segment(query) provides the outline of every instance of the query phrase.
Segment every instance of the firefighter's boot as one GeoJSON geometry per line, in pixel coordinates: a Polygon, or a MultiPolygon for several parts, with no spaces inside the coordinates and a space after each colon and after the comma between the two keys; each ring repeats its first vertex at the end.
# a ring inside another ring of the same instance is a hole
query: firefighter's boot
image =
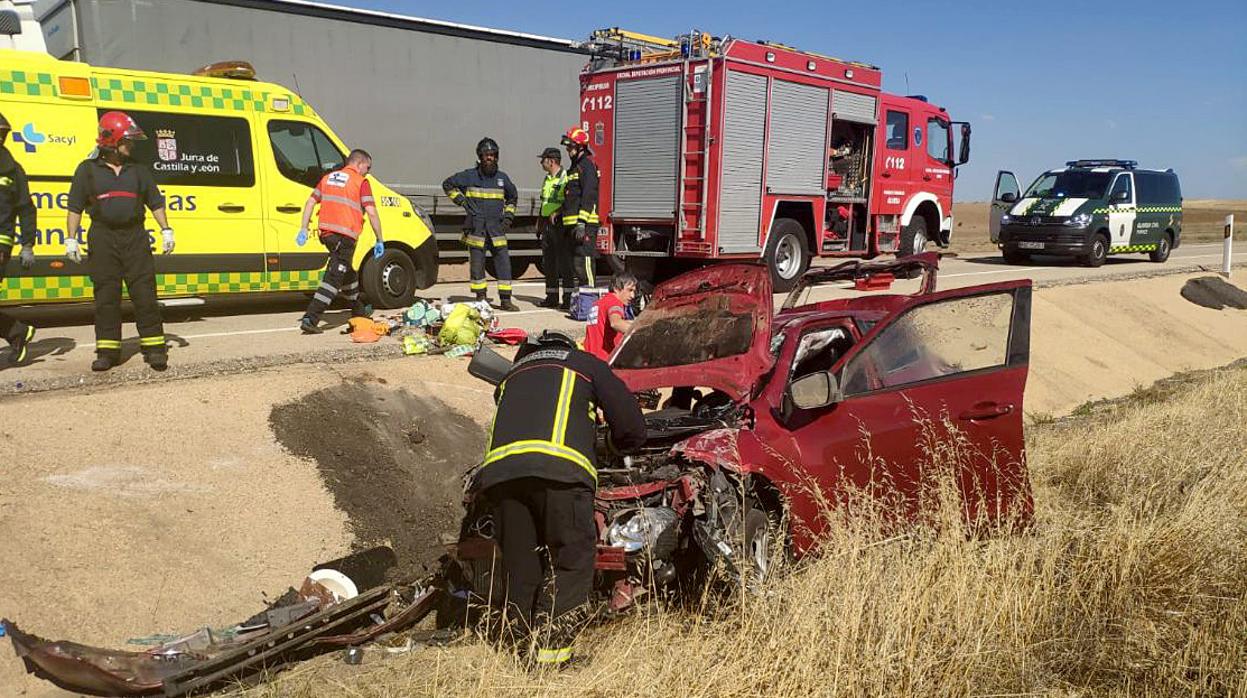
{"type": "Polygon", "coordinates": [[[165,371],[168,367],[168,358],[166,352],[151,352],[144,355],[145,362],[154,370],[159,371],[165,371]]]}
{"type": "Polygon", "coordinates": [[[318,326],[318,320],[307,315],[304,315],[301,319],[300,324],[300,328],[303,334],[322,334],[323,330],[318,326]]]}
{"type": "Polygon", "coordinates": [[[103,354],[99,354],[95,360],[91,363],[91,370],[95,372],[102,372],[110,370],[118,362],[110,356],[103,354]]]}
{"type": "Polygon", "coordinates": [[[15,337],[11,339],[12,357],[12,362],[16,365],[24,364],[28,356],[28,345],[32,341],[35,334],[35,328],[27,324],[23,329],[19,327],[15,337]]]}

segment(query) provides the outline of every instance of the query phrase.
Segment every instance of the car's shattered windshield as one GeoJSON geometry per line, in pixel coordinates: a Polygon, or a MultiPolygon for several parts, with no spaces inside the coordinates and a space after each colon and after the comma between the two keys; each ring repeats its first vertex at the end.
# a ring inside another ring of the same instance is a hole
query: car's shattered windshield
{"type": "Polygon", "coordinates": [[[755,316],[752,307],[733,308],[730,295],[710,295],[692,304],[669,308],[653,308],[642,314],[613,360],[612,366],[618,369],[645,369],[689,365],[744,354],[750,350],[755,327],[755,316]]]}

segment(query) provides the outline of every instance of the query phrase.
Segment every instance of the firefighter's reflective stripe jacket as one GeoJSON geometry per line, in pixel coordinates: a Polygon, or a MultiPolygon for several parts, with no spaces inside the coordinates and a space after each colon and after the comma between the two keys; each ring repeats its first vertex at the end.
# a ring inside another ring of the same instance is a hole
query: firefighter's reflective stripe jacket
{"type": "MultiPolygon", "coordinates": [[[[7,250],[16,244],[23,245],[31,245],[35,243],[37,220],[37,210],[31,197],[27,175],[6,148],[0,147],[0,251],[7,250]],[[16,234],[18,218],[20,221],[21,236],[16,234]]],[[[0,276],[4,275],[0,269],[0,276]]]]}
{"type": "Polygon", "coordinates": [[[589,226],[597,226],[600,221],[598,211],[599,183],[599,172],[594,162],[587,152],[583,152],[579,157],[572,161],[567,178],[567,184],[565,189],[562,222],[566,226],[575,226],[579,223],[584,223],[589,226]]]}
{"type": "Polygon", "coordinates": [[[474,247],[483,247],[486,237],[491,238],[494,245],[506,245],[504,219],[508,225],[515,215],[518,198],[517,189],[508,176],[500,170],[491,176],[483,175],[478,167],[462,171],[446,179],[443,183],[443,189],[453,202],[463,207],[467,214],[464,236],[464,243],[474,247]]]}
{"type": "Polygon", "coordinates": [[[599,407],[605,415],[614,446],[624,452],[639,447],[645,441],[645,424],[639,405],[623,383],[605,363],[582,351],[561,347],[544,347],[522,356],[499,386],[496,395],[498,406],[484,463],[477,477],[476,486],[483,489],[510,480],[527,477],[596,487],[597,477],[595,453],[596,412],[599,407]]]}

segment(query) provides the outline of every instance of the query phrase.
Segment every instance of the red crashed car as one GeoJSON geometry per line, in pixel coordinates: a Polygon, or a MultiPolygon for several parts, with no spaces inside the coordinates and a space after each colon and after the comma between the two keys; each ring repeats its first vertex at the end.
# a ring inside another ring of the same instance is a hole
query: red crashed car
{"type": "MultiPolygon", "coordinates": [[[[1021,280],[936,292],[937,255],[928,253],[891,261],[849,263],[807,271],[777,313],[766,268],[746,264],[712,265],[662,283],[611,359],[612,366],[648,407],[649,440],[641,452],[626,456],[611,452],[608,439],[601,439],[598,500],[598,589],[616,610],[628,606],[639,590],[683,578],[681,567],[722,565],[737,575],[763,575],[777,551],[797,557],[816,547],[826,504],[840,502],[845,491],[875,492],[894,505],[898,519],[913,519],[937,475],[930,465],[930,439],[955,439],[957,446],[956,483],[965,515],[975,522],[1025,524],[1032,504],[1025,463],[1022,408],[1029,353],[1030,281],[1021,280]],[[852,284],[863,289],[886,287],[894,277],[923,276],[916,294],[881,293],[802,304],[799,300],[817,286],[852,284]]],[[[456,557],[463,563],[465,585],[481,589],[479,572],[492,554],[487,513],[475,511],[470,500],[456,557]]]]}

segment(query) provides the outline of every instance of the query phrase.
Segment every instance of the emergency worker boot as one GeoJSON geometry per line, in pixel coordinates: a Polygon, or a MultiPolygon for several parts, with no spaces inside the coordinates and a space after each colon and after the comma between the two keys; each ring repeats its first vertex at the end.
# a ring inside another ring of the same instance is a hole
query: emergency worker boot
{"type": "Polygon", "coordinates": [[[13,364],[18,365],[25,363],[28,355],[28,346],[35,334],[35,327],[27,325],[24,330],[20,330],[17,337],[11,340],[12,358],[13,364]]]}
{"type": "Polygon", "coordinates": [[[500,310],[508,312],[516,312],[521,309],[514,303],[510,297],[505,297],[500,299],[499,308],[500,310]]]}
{"type": "Polygon", "coordinates": [[[144,360],[154,371],[165,371],[168,367],[168,360],[167,353],[163,352],[153,352],[144,355],[144,360]]]}
{"type": "Polygon", "coordinates": [[[557,295],[550,295],[548,294],[542,301],[538,303],[539,307],[551,309],[555,309],[559,307],[560,303],[557,295]]]}
{"type": "Polygon", "coordinates": [[[95,360],[91,363],[91,370],[95,372],[101,372],[108,371],[118,363],[116,359],[110,356],[102,354],[99,354],[95,360]]]}
{"type": "Polygon", "coordinates": [[[488,303],[488,299],[486,291],[476,291],[475,296],[476,302],[481,302],[488,303]]]}
{"type": "Polygon", "coordinates": [[[318,325],[318,321],[306,315],[301,318],[300,324],[300,328],[303,334],[322,334],[323,330],[318,325]]]}
{"type": "Polygon", "coordinates": [[[558,306],[558,309],[564,311],[570,311],[572,302],[572,296],[569,294],[563,296],[558,306]]]}

